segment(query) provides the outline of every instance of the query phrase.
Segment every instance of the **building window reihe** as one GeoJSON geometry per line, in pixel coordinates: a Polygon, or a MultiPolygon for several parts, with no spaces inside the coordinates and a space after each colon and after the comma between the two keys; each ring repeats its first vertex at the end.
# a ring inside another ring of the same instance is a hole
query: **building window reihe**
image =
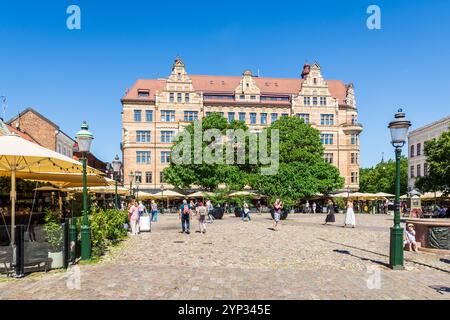
{"type": "Polygon", "coordinates": [[[321,114],[321,125],[324,126],[333,126],[334,124],[334,115],[332,114],[321,114]]]}
{"type": "Polygon", "coordinates": [[[174,131],[161,131],[161,142],[164,143],[172,143],[174,138],[174,131]]]}
{"type": "Polygon", "coordinates": [[[141,122],[141,110],[134,110],[134,121],[137,122],[141,122]]]}
{"type": "Polygon", "coordinates": [[[166,164],[170,163],[170,153],[172,152],[168,151],[161,151],[161,163],[166,164]]]}
{"type": "Polygon", "coordinates": [[[171,110],[162,110],[161,113],[161,122],[175,122],[175,111],[171,110]]]}
{"type": "Polygon", "coordinates": [[[150,143],[151,141],[151,132],[149,131],[143,131],[139,130],[137,131],[136,132],[136,142],[139,143],[150,143]]]}
{"type": "Polygon", "coordinates": [[[278,118],[278,114],[276,113],[271,113],[271,123],[275,122],[275,120],[276,122],[278,118]]]}
{"type": "Polygon", "coordinates": [[[198,120],[198,112],[196,111],[184,111],[184,121],[187,122],[191,122],[197,120],[198,120]]]}
{"type": "Polygon", "coordinates": [[[139,164],[150,164],[151,160],[151,152],[149,151],[136,151],[136,162],[139,164]]]}
{"type": "Polygon", "coordinates": [[[325,145],[332,145],[333,143],[333,134],[321,134],[321,143],[325,145]]]}
{"type": "Polygon", "coordinates": [[[152,172],[147,172],[145,173],[146,179],[146,183],[152,183],[152,172]]]}
{"type": "Polygon", "coordinates": [[[309,124],[310,119],[309,116],[311,116],[307,113],[298,113],[297,116],[298,117],[301,119],[303,119],[305,123],[309,124]]]}
{"type": "Polygon", "coordinates": [[[256,125],[256,118],[257,114],[255,113],[250,113],[250,124],[254,125],[255,123],[256,125]]]}
{"type": "Polygon", "coordinates": [[[242,121],[246,121],[246,113],[244,112],[239,112],[239,120],[242,121]]]}
{"type": "Polygon", "coordinates": [[[153,110],[146,110],[146,122],[153,122],[153,110]]]}
{"type": "Polygon", "coordinates": [[[261,113],[260,116],[260,123],[263,124],[267,124],[267,113],[261,113]]]}

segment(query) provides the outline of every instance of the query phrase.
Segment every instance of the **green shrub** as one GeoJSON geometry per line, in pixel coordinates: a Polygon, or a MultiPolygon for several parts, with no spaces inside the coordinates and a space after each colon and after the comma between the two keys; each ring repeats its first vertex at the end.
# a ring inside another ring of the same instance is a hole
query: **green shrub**
{"type": "Polygon", "coordinates": [[[91,229],[91,234],[92,256],[97,257],[102,255],[110,244],[114,244],[127,237],[127,230],[123,229],[123,225],[127,220],[128,214],[123,211],[115,209],[109,209],[105,210],[96,208],[96,210],[91,212],[89,216],[89,221],[91,229]]]}
{"type": "Polygon", "coordinates": [[[58,220],[57,215],[48,209],[46,209],[45,217],[44,218],[45,224],[43,228],[45,235],[47,241],[50,247],[50,252],[58,252],[62,251],[63,245],[63,240],[64,234],[61,225],[58,220]]]}

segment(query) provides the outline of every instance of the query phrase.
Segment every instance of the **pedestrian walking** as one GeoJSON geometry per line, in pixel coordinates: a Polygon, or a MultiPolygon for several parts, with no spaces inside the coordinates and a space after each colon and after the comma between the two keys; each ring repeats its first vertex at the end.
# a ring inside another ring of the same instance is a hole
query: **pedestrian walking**
{"type": "Polygon", "coordinates": [[[243,221],[251,221],[251,215],[250,211],[249,206],[246,201],[244,201],[243,206],[242,222],[243,221]],[[248,220],[245,219],[247,218],[248,220]]]}
{"type": "Polygon", "coordinates": [[[280,222],[283,205],[283,203],[280,199],[276,199],[276,200],[273,206],[274,211],[274,215],[273,230],[276,231],[277,231],[277,227],[279,222],[280,222]]]}
{"type": "Polygon", "coordinates": [[[305,205],[306,211],[306,213],[310,213],[310,205],[308,200],[307,200],[305,205]]]}
{"type": "Polygon", "coordinates": [[[182,225],[182,233],[190,234],[190,221],[192,213],[191,209],[189,205],[186,200],[183,200],[183,204],[180,207],[180,217],[182,225]]]}
{"type": "Polygon", "coordinates": [[[258,200],[257,205],[258,215],[261,215],[262,213],[262,205],[260,200],[258,200]]]}
{"type": "Polygon", "coordinates": [[[152,199],[151,208],[151,221],[153,222],[157,222],[158,211],[158,207],[155,201],[153,200],[152,199]]]}
{"type": "Polygon", "coordinates": [[[327,214],[324,225],[328,225],[326,224],[330,222],[334,223],[335,221],[335,209],[334,204],[331,199],[330,201],[329,199],[327,206],[327,214]]]}
{"type": "Polygon", "coordinates": [[[312,210],[315,215],[316,211],[317,206],[315,202],[313,202],[312,206],[312,210]]]}
{"type": "Polygon", "coordinates": [[[132,199],[129,205],[128,214],[128,216],[131,228],[131,235],[136,235],[139,233],[138,232],[139,210],[135,200],[133,199],[132,199]]]}
{"type": "Polygon", "coordinates": [[[198,215],[199,221],[199,227],[200,233],[205,234],[206,232],[206,218],[208,211],[206,206],[201,202],[199,202],[196,209],[196,214],[198,215]]]}
{"type": "Polygon", "coordinates": [[[207,200],[206,203],[207,210],[208,214],[208,223],[213,223],[214,219],[213,213],[214,209],[214,208],[211,201],[209,199],[205,199],[207,200]]]}
{"type": "Polygon", "coordinates": [[[351,226],[353,227],[351,228],[355,228],[356,223],[355,220],[355,216],[353,208],[353,202],[349,200],[347,202],[347,209],[345,219],[344,227],[351,226]]]}
{"type": "Polygon", "coordinates": [[[146,212],[147,214],[147,210],[145,206],[142,201],[139,201],[138,209],[139,215],[139,217],[142,217],[146,212]]]}

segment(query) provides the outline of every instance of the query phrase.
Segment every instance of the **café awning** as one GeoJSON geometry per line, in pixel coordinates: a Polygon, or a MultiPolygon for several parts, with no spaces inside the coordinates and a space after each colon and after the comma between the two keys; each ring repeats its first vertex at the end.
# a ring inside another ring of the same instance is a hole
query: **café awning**
{"type": "MultiPolygon", "coordinates": [[[[63,174],[74,173],[81,173],[83,169],[82,163],[63,155],[26,140],[16,135],[9,135],[7,136],[0,136],[0,173],[11,177],[11,190],[10,194],[11,200],[11,244],[14,244],[15,234],[15,213],[16,191],[16,176],[21,173],[31,173],[35,174],[44,173],[59,173],[63,174]]],[[[97,174],[98,170],[87,168],[88,173],[97,174]]]]}

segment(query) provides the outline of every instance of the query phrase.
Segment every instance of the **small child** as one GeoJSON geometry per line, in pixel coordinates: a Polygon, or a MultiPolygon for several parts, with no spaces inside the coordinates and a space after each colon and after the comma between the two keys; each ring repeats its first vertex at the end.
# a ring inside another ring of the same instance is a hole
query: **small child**
{"type": "Polygon", "coordinates": [[[404,244],[409,246],[409,250],[411,250],[411,248],[414,252],[418,252],[416,240],[416,236],[415,238],[416,233],[414,229],[414,225],[410,223],[407,225],[407,229],[405,231],[404,244]]]}

